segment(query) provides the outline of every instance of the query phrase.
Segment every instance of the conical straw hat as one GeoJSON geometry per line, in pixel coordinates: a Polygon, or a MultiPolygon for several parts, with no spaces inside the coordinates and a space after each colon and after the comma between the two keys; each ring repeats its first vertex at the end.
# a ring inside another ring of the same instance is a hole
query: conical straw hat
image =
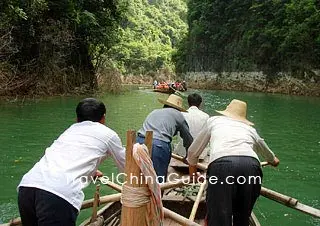
{"type": "Polygon", "coordinates": [[[247,115],[247,106],[246,102],[235,99],[233,99],[224,111],[215,111],[217,112],[228,117],[241,121],[251,126],[255,124],[246,119],[247,115]]]}
{"type": "Polygon", "coordinates": [[[167,100],[159,99],[157,100],[161,103],[165,105],[171,106],[172,107],[178,110],[183,112],[187,112],[186,109],[183,108],[183,99],[180,97],[174,94],[171,94],[168,98],[167,100]]]}

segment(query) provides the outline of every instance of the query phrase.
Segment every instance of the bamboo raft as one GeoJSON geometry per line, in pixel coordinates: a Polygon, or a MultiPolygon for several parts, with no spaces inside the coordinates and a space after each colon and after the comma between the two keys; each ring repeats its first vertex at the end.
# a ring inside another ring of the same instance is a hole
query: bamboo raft
{"type": "Polygon", "coordinates": [[[169,94],[173,94],[177,91],[176,90],[169,86],[167,89],[161,88],[156,88],[152,90],[155,92],[157,92],[169,94]]]}
{"type": "MultiPolygon", "coordinates": [[[[92,208],[92,214],[90,218],[81,223],[81,226],[143,226],[147,225],[145,218],[147,212],[145,204],[137,208],[133,208],[122,206],[120,200],[121,198],[122,186],[107,180],[100,179],[101,184],[96,186],[96,191],[93,198],[83,202],[81,209],[92,208]],[[106,185],[119,192],[119,193],[100,197],[99,192],[102,183],[106,185]]],[[[205,220],[206,206],[204,197],[206,182],[196,185],[197,191],[188,195],[184,195],[182,187],[186,185],[187,178],[182,176],[185,174],[177,168],[171,166],[170,170],[176,172],[180,175],[175,181],[168,182],[161,184],[161,189],[164,193],[162,200],[165,218],[163,224],[165,226],[176,226],[180,225],[193,226],[198,226],[205,225],[205,220]]],[[[317,218],[320,218],[320,210],[303,204],[296,199],[266,188],[262,186],[261,191],[261,195],[267,198],[286,206],[317,218]]],[[[125,171],[127,175],[131,174],[141,178],[137,181],[127,181],[127,185],[134,187],[141,187],[146,186],[145,179],[140,177],[140,170],[132,156],[133,143],[135,143],[136,135],[135,131],[127,130],[126,159],[126,167],[125,171]]],[[[151,156],[152,148],[152,132],[147,132],[145,142],[151,156]]],[[[22,225],[19,217],[6,224],[1,224],[0,226],[7,226],[22,225]]],[[[253,212],[250,218],[250,226],[261,226],[253,212]]],[[[197,163],[198,169],[205,171],[207,168],[207,164],[197,163]]],[[[183,158],[172,153],[172,159],[182,162],[183,158]]],[[[267,165],[265,162],[261,165],[267,165]]],[[[186,186],[190,188],[191,184],[186,186]]],[[[185,164],[184,168],[188,167],[185,164]]]]}

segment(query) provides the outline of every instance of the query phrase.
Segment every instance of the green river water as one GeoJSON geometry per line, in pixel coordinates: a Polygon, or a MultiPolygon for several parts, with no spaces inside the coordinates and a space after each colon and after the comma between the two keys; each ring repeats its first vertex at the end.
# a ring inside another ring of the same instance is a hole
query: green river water
{"type": "MultiPolygon", "coordinates": [[[[192,90],[202,94],[205,103],[203,109],[210,115],[214,115],[214,109],[222,110],[234,98],[241,99],[248,102],[248,118],[255,123],[256,129],[278,156],[281,162],[278,168],[267,167],[263,168],[264,174],[263,186],[269,188],[298,199],[303,203],[320,209],[320,98],[304,97],[256,93],[192,90]]],[[[75,105],[84,97],[54,97],[10,102],[0,101],[0,151],[1,155],[0,162],[0,174],[1,178],[0,189],[0,222],[5,222],[10,219],[18,216],[16,187],[22,177],[38,160],[43,154],[45,149],[62,132],[75,121],[75,105]]],[[[107,120],[106,124],[118,133],[125,145],[125,134],[128,129],[139,129],[146,115],[154,109],[162,107],[157,98],[167,98],[166,94],[155,93],[145,90],[132,90],[119,95],[103,95],[98,97],[107,105],[107,120]]],[[[320,225],[320,220],[301,213],[264,198],[260,197],[255,206],[254,211],[263,226],[277,226],[286,225],[295,226],[320,225]]],[[[99,169],[106,175],[117,172],[112,160],[106,160],[99,169]]],[[[95,187],[91,186],[85,189],[86,198],[92,198],[95,187]]],[[[78,223],[90,215],[90,211],[86,209],[78,218],[78,223]]],[[[108,194],[114,191],[106,187],[101,187],[101,195],[108,194]]],[[[187,91],[186,95],[193,91],[187,91]]]]}

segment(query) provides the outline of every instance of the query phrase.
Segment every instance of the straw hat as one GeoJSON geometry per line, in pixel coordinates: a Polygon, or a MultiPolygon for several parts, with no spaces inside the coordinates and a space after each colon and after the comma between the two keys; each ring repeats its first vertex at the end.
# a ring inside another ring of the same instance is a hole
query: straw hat
{"type": "Polygon", "coordinates": [[[247,106],[246,102],[235,99],[233,99],[224,111],[215,111],[217,112],[228,117],[241,121],[251,126],[255,124],[246,119],[247,113],[247,106]]]}
{"type": "Polygon", "coordinates": [[[174,94],[171,94],[168,98],[167,100],[158,99],[159,102],[165,105],[171,106],[172,107],[178,110],[183,112],[187,112],[185,108],[184,110],[182,103],[183,103],[183,99],[180,97],[174,94]]]}

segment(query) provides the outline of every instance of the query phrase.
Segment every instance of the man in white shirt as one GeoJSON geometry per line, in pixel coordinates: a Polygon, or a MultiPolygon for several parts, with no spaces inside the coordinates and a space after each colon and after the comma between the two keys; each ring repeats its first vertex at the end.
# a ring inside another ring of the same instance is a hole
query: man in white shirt
{"type": "MultiPolygon", "coordinates": [[[[195,139],[200,132],[202,130],[206,123],[209,118],[208,114],[199,109],[201,104],[202,104],[202,98],[199,94],[195,93],[188,95],[188,101],[189,109],[187,109],[187,113],[182,112],[183,115],[189,127],[189,130],[193,138],[195,139]]],[[[186,156],[187,154],[185,147],[184,148],[182,140],[179,136],[179,141],[177,145],[174,150],[174,154],[175,153],[181,156],[186,156]]],[[[208,148],[205,148],[204,150],[199,157],[199,159],[203,159],[207,156],[208,152],[208,148]]]]}
{"type": "Polygon", "coordinates": [[[269,148],[262,138],[257,134],[256,130],[252,127],[253,123],[246,119],[247,106],[245,102],[233,99],[227,107],[225,111],[216,111],[224,116],[212,116],[207,122],[205,127],[190,146],[188,155],[189,169],[190,176],[197,178],[196,174],[197,168],[198,156],[210,141],[210,162],[207,173],[208,182],[207,195],[207,214],[208,226],[228,226],[232,225],[243,226],[248,226],[251,212],[256,200],[260,194],[262,179],[262,173],[258,155],[259,154],[268,161],[271,165],[276,166],[279,164],[279,160],[269,148]]]}
{"type": "Polygon", "coordinates": [[[86,187],[94,177],[103,175],[98,168],[102,161],[110,156],[114,159],[119,169],[123,171],[125,160],[125,152],[120,139],[116,132],[105,126],[105,117],[106,109],[103,103],[93,98],[86,98],[79,103],[76,109],[77,119],[77,123],[73,124],[66,130],[47,148],[43,157],[35,164],[31,170],[24,175],[18,187],[18,202],[21,219],[24,226],[35,225],[41,226],[56,225],[75,225],[76,219],[82,203],[84,199],[84,195],[82,189],[86,187]]]}

